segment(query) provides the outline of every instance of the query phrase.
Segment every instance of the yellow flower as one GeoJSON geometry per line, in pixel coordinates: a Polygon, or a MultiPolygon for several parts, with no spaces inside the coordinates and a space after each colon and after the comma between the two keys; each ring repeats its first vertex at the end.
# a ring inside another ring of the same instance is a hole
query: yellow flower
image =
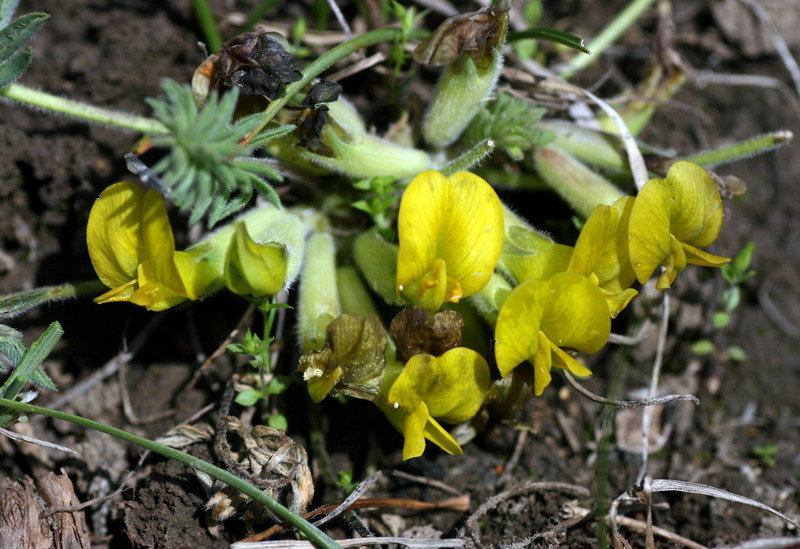
{"type": "Polygon", "coordinates": [[[154,311],[164,310],[187,300],[201,299],[226,284],[234,293],[258,296],[276,292],[294,279],[299,271],[306,230],[299,219],[285,211],[271,207],[256,209],[205,238],[185,251],[177,251],[163,199],[156,191],[142,191],[135,183],[121,182],[108,187],[95,202],[90,213],[87,229],[87,245],[91,261],[100,280],[112,290],[94,299],[99,303],[127,301],[154,311]]]}
{"type": "Polygon", "coordinates": [[[617,200],[614,204],[597,206],[586,221],[578,238],[568,266],[566,270],[578,273],[595,281],[600,291],[608,302],[610,316],[614,319],[638,292],[630,288],[636,278],[629,259],[628,222],[634,201],[633,197],[625,196],[617,200]]]}
{"type": "Polygon", "coordinates": [[[630,214],[629,229],[630,241],[629,248],[631,264],[639,282],[645,283],[660,264],[665,267],[656,285],[659,290],[668,289],[678,273],[684,269],[687,263],[705,266],[721,266],[731,259],[711,254],[700,249],[711,245],[719,234],[723,220],[723,208],[721,198],[716,185],[708,172],[699,166],[688,161],[678,161],[671,166],[665,179],[654,179],[647,182],[636,198],[630,214]]]}
{"type": "Polygon", "coordinates": [[[513,290],[501,308],[495,329],[495,357],[501,374],[504,378],[523,361],[532,360],[535,372],[535,392],[538,396],[551,381],[550,369],[554,366],[567,369],[577,376],[587,376],[592,373],[562,349],[567,348],[590,353],[598,351],[606,342],[610,333],[609,307],[605,298],[594,281],[580,274],[572,272],[560,272],[547,279],[537,279],[526,281],[513,290]]]}
{"type": "Polygon", "coordinates": [[[87,243],[91,261],[100,280],[112,290],[94,299],[98,303],[128,301],[155,311],[166,309],[188,299],[199,299],[209,281],[199,277],[193,261],[186,252],[177,252],[162,197],[154,190],[143,192],[135,183],[121,182],[108,187],[96,201],[90,213],[87,230],[87,243]]]}
{"type": "Polygon", "coordinates": [[[387,368],[383,391],[389,390],[380,407],[394,425],[405,437],[403,459],[421,456],[425,448],[425,439],[429,440],[451,454],[462,454],[461,448],[448,432],[442,428],[436,419],[449,423],[459,423],[471,419],[481,407],[491,384],[489,368],[482,356],[470,349],[458,347],[445,352],[438,358],[428,354],[420,354],[413,356],[399,373],[397,368],[387,368]]]}
{"type": "Polygon", "coordinates": [[[398,225],[399,245],[396,282],[398,291],[413,303],[435,312],[445,301],[456,302],[481,290],[487,283],[493,272],[503,246],[503,209],[498,197],[489,184],[474,174],[460,171],[449,178],[436,171],[427,171],[417,176],[406,188],[400,205],[398,225]]]}

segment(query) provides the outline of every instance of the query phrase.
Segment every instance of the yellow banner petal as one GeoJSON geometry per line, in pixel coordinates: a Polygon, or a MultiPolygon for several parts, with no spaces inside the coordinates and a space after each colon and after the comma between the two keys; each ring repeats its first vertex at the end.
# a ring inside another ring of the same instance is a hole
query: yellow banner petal
{"type": "Polygon", "coordinates": [[[117,288],[128,284],[132,280],[136,278],[137,268],[142,258],[141,253],[142,246],[141,235],[142,208],[144,200],[144,193],[136,184],[129,182],[121,182],[112,185],[104,190],[94,204],[90,212],[87,229],[87,245],[91,261],[100,280],[109,288],[117,288]]]}
{"type": "Polygon", "coordinates": [[[629,254],[632,267],[639,282],[644,284],[669,254],[671,249],[670,228],[671,204],[669,189],[661,179],[652,179],[645,184],[637,196],[631,210],[629,222],[629,254]]]}
{"type": "MultiPolygon", "coordinates": [[[[503,207],[491,186],[478,176],[465,172],[455,174],[449,178],[436,171],[427,171],[416,177],[406,188],[401,202],[398,221],[399,245],[397,272],[397,286],[401,293],[433,270],[435,259],[442,259],[446,269],[446,298],[454,301],[475,294],[485,286],[493,272],[501,251],[503,240],[503,207]],[[460,288],[460,292],[453,292],[454,288],[460,288]]],[[[430,278],[427,282],[440,283],[440,277],[430,278]]]]}
{"type": "Polygon", "coordinates": [[[179,273],[174,261],[175,245],[173,234],[162,196],[155,191],[150,190],[145,193],[142,210],[142,239],[144,259],[140,269],[140,286],[148,282],[153,282],[175,294],[196,300],[197,295],[190,295],[187,290],[179,273]]]}
{"type": "Polygon", "coordinates": [[[670,231],[678,241],[697,247],[707,247],[717,239],[723,222],[724,210],[720,193],[710,174],[703,168],[691,162],[679,161],[671,166],[666,177],[666,183],[672,193],[670,231]]]}

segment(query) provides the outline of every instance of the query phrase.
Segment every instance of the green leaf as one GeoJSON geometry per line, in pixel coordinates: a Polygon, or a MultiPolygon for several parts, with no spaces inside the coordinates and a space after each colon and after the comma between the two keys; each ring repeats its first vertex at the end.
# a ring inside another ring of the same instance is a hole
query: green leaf
{"type": "MultiPolygon", "coordinates": [[[[256,148],[260,148],[272,141],[285,136],[293,132],[296,128],[296,126],[291,124],[265,130],[261,132],[252,139],[251,140],[249,146],[256,148]]],[[[260,113],[252,116],[258,116],[260,120],[261,115],[262,116],[260,113]]]]}
{"type": "Polygon", "coordinates": [[[22,333],[6,325],[0,325],[0,373],[5,373],[7,370],[6,366],[15,367],[21,360],[25,352],[25,347],[22,341],[22,333]]]}
{"type": "Polygon", "coordinates": [[[546,40],[558,43],[580,51],[586,54],[592,53],[585,47],[583,39],[573,34],[555,29],[540,27],[536,27],[527,30],[507,33],[507,42],[513,42],[518,40],[527,39],[546,40]]]}
{"type": "Polygon", "coordinates": [[[17,8],[18,0],[0,0],[0,29],[6,27],[10,22],[17,8]]]}
{"type": "MultiPolygon", "coordinates": [[[[165,97],[147,99],[156,117],[171,133],[152,138],[154,145],[168,148],[168,154],[152,168],[162,179],[165,194],[182,210],[191,210],[190,222],[195,222],[208,213],[209,228],[244,207],[256,189],[278,207],[280,203],[278,195],[262,178],[280,180],[280,175],[272,168],[254,159],[246,160],[256,145],[252,143],[246,146],[240,143],[262,121],[263,115],[254,115],[242,118],[231,125],[240,91],[235,88],[220,98],[217,93],[211,93],[202,109],[198,109],[189,87],[167,80],[161,84],[166,93],[165,97]]],[[[262,145],[277,136],[283,135],[291,130],[284,127],[259,133],[257,145],[262,145]]]]}
{"type": "MultiPolygon", "coordinates": [[[[17,397],[24,386],[28,383],[33,383],[47,390],[54,391],[56,386],[40,366],[53,349],[63,334],[63,330],[58,322],[53,322],[38,339],[23,355],[16,366],[0,389],[0,397],[13,400],[17,397]]],[[[4,409],[0,409],[0,427],[5,427],[14,421],[17,416],[4,409]]]]}
{"type": "Polygon", "coordinates": [[[715,351],[715,346],[710,340],[704,339],[695,342],[691,347],[691,351],[695,354],[700,356],[707,355],[715,351]]]}
{"type": "Polygon", "coordinates": [[[102,291],[104,287],[101,283],[92,281],[87,283],[73,284],[68,283],[63,285],[42,287],[32,290],[8,294],[0,297],[0,319],[15,317],[32,308],[48,302],[72,298],[86,292],[102,291]]]}
{"type": "Polygon", "coordinates": [[[731,286],[723,291],[721,296],[723,304],[725,311],[730,312],[734,310],[738,307],[741,302],[741,290],[739,286],[731,286]]]}
{"type": "Polygon", "coordinates": [[[263,398],[263,394],[259,390],[255,389],[245,389],[237,394],[235,401],[239,405],[247,407],[252,406],[258,402],[259,400],[263,398]]]}
{"type": "Polygon", "coordinates": [[[712,317],[712,326],[716,329],[722,329],[727,327],[731,323],[731,318],[729,314],[724,312],[715,312],[712,317]]]}
{"type": "Polygon", "coordinates": [[[755,247],[754,242],[749,242],[736,256],[731,264],[733,273],[741,277],[746,273],[751,264],[753,252],[755,247]]]}
{"type": "Polygon", "coordinates": [[[733,345],[727,348],[727,352],[731,360],[739,362],[745,361],[747,359],[747,355],[745,351],[741,347],[736,345],[733,345]]]}
{"type": "Polygon", "coordinates": [[[10,57],[20,48],[29,41],[38,28],[49,18],[49,15],[44,13],[32,13],[21,16],[15,20],[9,25],[0,30],[0,61],[4,60],[10,57]]]}
{"type": "Polygon", "coordinates": [[[507,93],[497,93],[495,100],[486,103],[469,125],[462,138],[462,142],[469,143],[478,143],[488,139],[492,140],[496,148],[503,150],[516,161],[521,160],[524,152],[546,141],[550,137],[547,133],[539,128],[538,124],[546,111],[534,103],[507,93]]]}
{"type": "Polygon", "coordinates": [[[288,421],[285,415],[278,413],[270,415],[267,419],[267,425],[272,428],[286,431],[288,428],[288,421]]]}
{"type": "Polygon", "coordinates": [[[13,55],[9,61],[0,62],[0,88],[7,86],[17,79],[28,67],[32,60],[32,50],[29,48],[13,55]]]}
{"type": "Polygon", "coordinates": [[[271,395],[281,394],[285,392],[294,380],[291,376],[275,376],[270,382],[266,390],[266,394],[271,395]]]}

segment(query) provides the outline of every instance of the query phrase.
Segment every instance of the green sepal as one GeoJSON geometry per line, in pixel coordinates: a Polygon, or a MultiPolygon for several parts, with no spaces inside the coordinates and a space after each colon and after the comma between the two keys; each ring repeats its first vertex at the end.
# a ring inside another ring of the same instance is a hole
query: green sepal
{"type": "Polygon", "coordinates": [[[238,222],[231,242],[226,254],[224,272],[224,278],[225,284],[229,290],[238,295],[249,295],[255,297],[276,294],[284,285],[288,269],[285,246],[280,243],[272,243],[258,244],[251,237],[244,222],[238,222]]]}

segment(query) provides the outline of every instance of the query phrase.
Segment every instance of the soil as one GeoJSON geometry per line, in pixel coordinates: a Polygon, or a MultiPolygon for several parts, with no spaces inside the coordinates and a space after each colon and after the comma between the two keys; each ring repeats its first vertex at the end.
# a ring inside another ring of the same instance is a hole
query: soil
{"type": "MultiPolygon", "coordinates": [[[[800,195],[797,191],[800,158],[790,147],[717,169],[745,180],[749,192],[727,202],[728,218],[715,252],[732,257],[748,242],[756,242],[753,264],[759,275],[745,282],[743,302],[728,329],[712,330],[710,320],[724,285],[720,274],[688,269],[672,293],[670,327],[660,388],[666,392],[697,394],[701,404],[671,403],[657,414],[652,430],[664,438],[649,459],[650,478],[687,480],[735,492],[800,519],[800,399],[797,391],[800,368],[800,195]],[[719,351],[698,357],[689,350],[694,342],[710,338],[719,351]],[[748,358],[735,362],[723,349],[739,345],[748,358]]],[[[338,499],[325,476],[350,469],[357,481],[380,469],[386,472],[367,495],[439,501],[452,496],[439,487],[409,479],[408,474],[444,483],[469,496],[471,513],[486,503],[485,515],[467,523],[468,511],[359,510],[360,519],[375,533],[450,538],[471,533],[486,547],[499,547],[529,538],[529,547],[597,547],[608,533],[602,519],[614,499],[638,483],[641,413],[616,412],[583,398],[557,375],[553,385],[510,422],[488,421],[460,457],[433,451],[408,463],[400,460],[401,439],[370,405],[355,401],[307,405],[300,383],[270,403],[288,416],[290,437],[307,449],[317,489],[314,505],[338,499]],[[322,432],[329,457],[312,442],[311,432],[322,432]]],[[[66,334],[45,365],[62,393],[40,395],[36,403],[47,407],[109,363],[122,349],[130,348],[135,356],[118,371],[62,405],[68,411],[153,438],[188,419],[216,425],[216,410],[193,416],[206,405],[218,403],[234,365],[229,353],[195,374],[246,314],[246,306],[222,294],[200,303],[153,315],[126,304],[97,306],[87,298],[51,305],[12,320],[31,342],[54,320],[61,322],[66,334]]],[[[94,277],[84,241],[88,211],[100,190],[127,175],[123,158],[139,136],[4,103],[0,103],[0,294],[94,277]]],[[[60,422],[33,418],[16,430],[78,450],[78,457],[0,438],[0,478],[43,477],[52,470],[67,473],[81,502],[125,490],[84,510],[93,547],[221,547],[267,526],[233,518],[217,525],[202,507],[207,497],[197,476],[181,465],[140,451],[119,441],[60,422]]],[[[189,1],[21,0],[18,12],[43,11],[52,15],[34,39],[35,59],[22,81],[28,86],[115,109],[149,115],[144,98],[159,95],[162,77],[186,82],[204,57],[189,1]]],[[[757,20],[736,0],[677,0],[672,2],[673,46],[692,70],[682,91],[659,110],[642,137],[649,144],[686,153],[730,143],[776,129],[800,130],[800,106],[788,72],[757,20]]],[[[799,534],[792,525],[758,508],[707,496],[664,491],[653,495],[655,525],[706,547],[799,534]]],[[[641,80],[658,24],[654,9],[576,81],[608,98],[641,80]]],[[[611,346],[588,361],[595,374],[587,386],[596,394],[624,396],[648,386],[653,362],[655,329],[635,348],[611,346]]],[[[591,37],[628,2],[576,0],[545,3],[545,23],[591,37]]],[[[761,2],[798,56],[800,8],[791,0],[761,2]]],[[[381,77],[371,73],[342,81],[346,93],[379,117],[393,111],[373,95],[381,77]]],[[[634,547],[645,547],[643,504],[622,504],[619,514],[635,521],[621,524],[619,533],[634,547]]],[[[658,316],[658,298],[647,299],[615,326],[615,331],[633,333],[637,321],[658,316]]],[[[210,3],[219,22],[233,12],[249,13],[259,1],[221,0],[210,3]]],[[[277,21],[288,21],[311,11],[310,1],[272,9],[277,21]]],[[[337,538],[354,537],[347,521],[334,521],[328,531],[337,538]]],[[[210,442],[198,442],[189,451],[215,461],[210,442]]],[[[683,546],[681,540],[656,537],[657,547],[683,546]]],[[[356,15],[361,3],[341,2],[346,14],[356,15]]],[[[285,374],[296,358],[285,352],[285,374]]],[[[233,33],[231,24],[223,23],[223,36],[233,33]]]]}

